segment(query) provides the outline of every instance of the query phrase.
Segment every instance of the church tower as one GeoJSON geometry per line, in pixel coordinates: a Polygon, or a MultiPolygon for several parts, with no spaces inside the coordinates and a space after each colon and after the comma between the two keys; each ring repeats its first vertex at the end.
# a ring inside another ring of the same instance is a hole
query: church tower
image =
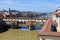
{"type": "Polygon", "coordinates": [[[9,14],[11,14],[11,11],[9,7],[9,12],[8,10],[9,14]]]}

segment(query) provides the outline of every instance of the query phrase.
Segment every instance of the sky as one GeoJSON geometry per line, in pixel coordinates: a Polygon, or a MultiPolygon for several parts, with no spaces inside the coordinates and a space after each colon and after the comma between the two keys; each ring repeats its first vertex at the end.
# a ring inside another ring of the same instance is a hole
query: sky
{"type": "Polygon", "coordinates": [[[43,12],[47,13],[55,11],[59,6],[60,8],[60,0],[0,0],[0,10],[4,10],[2,9],[8,10],[10,8],[13,10],[26,11],[39,12],[43,12]]]}

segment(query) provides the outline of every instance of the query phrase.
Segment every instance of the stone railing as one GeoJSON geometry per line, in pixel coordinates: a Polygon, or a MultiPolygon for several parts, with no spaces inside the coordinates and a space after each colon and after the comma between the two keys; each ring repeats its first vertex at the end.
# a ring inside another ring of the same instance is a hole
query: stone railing
{"type": "Polygon", "coordinates": [[[60,40],[60,32],[58,32],[52,31],[52,19],[50,17],[45,24],[40,31],[38,35],[39,36],[39,40],[43,40],[48,39],[60,40]]]}

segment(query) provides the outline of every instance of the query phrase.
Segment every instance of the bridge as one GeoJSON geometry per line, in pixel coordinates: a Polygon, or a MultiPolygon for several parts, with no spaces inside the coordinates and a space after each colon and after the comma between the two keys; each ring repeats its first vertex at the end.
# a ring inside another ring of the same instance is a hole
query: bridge
{"type": "Polygon", "coordinates": [[[22,26],[27,25],[31,27],[33,25],[37,25],[41,22],[44,22],[45,23],[47,19],[43,19],[35,18],[3,18],[3,22],[4,21],[8,24],[12,26],[13,25],[22,26]]]}
{"type": "Polygon", "coordinates": [[[30,21],[41,22],[41,21],[46,22],[47,19],[44,19],[40,18],[42,19],[36,18],[20,18],[16,17],[18,18],[14,18],[10,17],[12,18],[3,18],[3,21],[17,21],[22,22],[20,21],[25,22],[30,21]]]}

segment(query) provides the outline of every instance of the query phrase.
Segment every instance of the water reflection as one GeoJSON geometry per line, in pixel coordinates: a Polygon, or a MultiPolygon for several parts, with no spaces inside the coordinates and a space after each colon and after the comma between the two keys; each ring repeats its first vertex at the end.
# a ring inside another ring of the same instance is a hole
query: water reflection
{"type": "MultiPolygon", "coordinates": [[[[35,28],[33,29],[31,30],[41,30],[41,29],[43,25],[38,25],[33,27],[35,28]]],[[[22,28],[20,29],[25,30],[29,30],[29,26],[22,26],[22,28]]]]}

